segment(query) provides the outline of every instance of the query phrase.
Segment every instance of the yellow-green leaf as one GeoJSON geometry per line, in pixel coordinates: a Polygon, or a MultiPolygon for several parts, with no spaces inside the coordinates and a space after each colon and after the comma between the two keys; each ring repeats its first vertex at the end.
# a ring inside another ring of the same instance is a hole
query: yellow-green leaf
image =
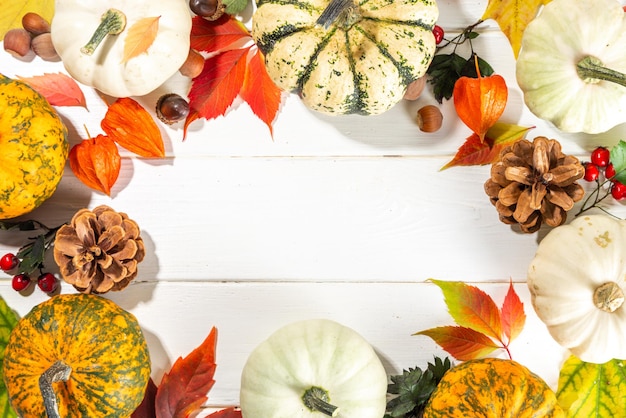
{"type": "Polygon", "coordinates": [[[18,321],[18,317],[14,311],[9,307],[0,295],[0,418],[13,418],[17,417],[16,413],[14,412],[9,403],[6,387],[4,383],[3,368],[4,351],[8,342],[9,336],[18,321]]]}
{"type": "Polygon", "coordinates": [[[569,418],[601,418],[626,417],[626,365],[624,360],[614,360],[601,364],[586,363],[572,355],[564,364],[561,369],[558,384],[557,396],[559,403],[569,418]]]}
{"type": "Polygon", "coordinates": [[[147,51],[154,41],[158,32],[158,29],[160,16],[155,17],[149,17],[143,18],[134,23],[129,29],[125,39],[124,52],[122,63],[126,62],[135,57],[147,51]]]}
{"type": "Polygon", "coordinates": [[[54,13],[54,0],[3,0],[0,9],[0,40],[2,40],[7,31],[14,28],[18,28],[22,27],[21,21],[23,16],[30,11],[40,15],[49,22],[51,21],[54,13]]]}
{"type": "Polygon", "coordinates": [[[512,47],[516,59],[521,46],[521,40],[526,27],[536,16],[541,6],[550,2],[550,0],[489,0],[489,1],[481,20],[494,19],[498,24],[501,30],[508,39],[512,47]]]}

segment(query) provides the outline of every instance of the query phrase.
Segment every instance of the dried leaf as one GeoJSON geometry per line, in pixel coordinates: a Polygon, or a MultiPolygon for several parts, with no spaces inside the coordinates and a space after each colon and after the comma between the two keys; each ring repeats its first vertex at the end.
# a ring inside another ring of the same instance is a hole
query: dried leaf
{"type": "Polygon", "coordinates": [[[267,126],[273,135],[272,123],[276,117],[282,100],[282,92],[273,82],[267,73],[264,63],[264,59],[262,53],[257,49],[248,62],[248,69],[240,95],[242,99],[248,103],[255,115],[261,119],[267,126]]]}
{"type": "Polygon", "coordinates": [[[152,378],[150,378],[146,389],[144,394],[144,398],[139,406],[133,413],[130,418],[156,418],[155,404],[155,400],[157,389],[157,387],[152,378]]]}
{"type": "Polygon", "coordinates": [[[502,306],[501,313],[502,324],[503,332],[509,342],[515,339],[520,334],[524,327],[526,318],[524,310],[524,306],[515,290],[511,279],[509,288],[502,306]]]}
{"type": "Polygon", "coordinates": [[[97,137],[84,140],[72,147],[69,154],[69,162],[72,170],[76,177],[89,187],[104,193],[110,195],[111,189],[117,180],[121,166],[121,160],[118,149],[112,139],[104,135],[98,135],[97,137]]]}
{"type": "Polygon", "coordinates": [[[615,359],[603,364],[586,363],[574,356],[570,356],[565,362],[561,369],[558,381],[557,397],[559,404],[570,418],[591,418],[622,417],[626,416],[626,365],[623,360],[615,359]]]}
{"type": "Polygon", "coordinates": [[[473,330],[484,334],[491,338],[500,339],[502,334],[502,327],[500,315],[500,311],[491,297],[475,286],[469,285],[462,282],[444,281],[431,279],[431,281],[441,289],[444,295],[444,299],[450,314],[458,325],[469,328],[473,330]]]}
{"type": "Polygon", "coordinates": [[[192,21],[192,26],[190,38],[191,42],[191,48],[200,51],[211,53],[219,52],[230,48],[234,43],[243,44],[252,41],[252,37],[246,27],[238,20],[227,14],[214,21],[210,21],[199,16],[195,16],[192,21]]]}
{"type": "Polygon", "coordinates": [[[0,417],[5,418],[17,418],[16,414],[10,405],[8,395],[4,381],[2,363],[3,365],[4,351],[6,346],[11,332],[17,323],[19,319],[17,315],[6,303],[4,299],[0,296],[0,417]]]}
{"type": "Polygon", "coordinates": [[[512,47],[515,58],[517,59],[519,51],[521,47],[521,40],[526,26],[534,19],[542,5],[548,4],[551,0],[489,0],[486,10],[481,18],[482,20],[493,19],[497,22],[501,30],[508,39],[512,47]]]}
{"type": "Polygon", "coordinates": [[[193,415],[206,402],[208,393],[214,383],[213,377],[216,369],[215,356],[217,337],[217,329],[214,327],[201,345],[194,350],[185,358],[178,358],[169,372],[164,375],[156,393],[156,418],[183,418],[193,415]]]}
{"type": "Polygon", "coordinates": [[[26,13],[31,12],[37,13],[49,22],[50,22],[54,14],[54,0],[3,0],[0,9],[0,39],[1,41],[8,30],[15,28],[22,28],[22,18],[26,13]]]}
{"type": "Polygon", "coordinates": [[[75,80],[67,75],[62,73],[44,73],[43,75],[30,77],[17,76],[17,78],[26,83],[45,98],[52,106],[81,106],[86,108],[86,100],[82,90],[75,80]]]}
{"type": "Polygon", "coordinates": [[[467,327],[455,326],[444,326],[430,329],[419,332],[413,335],[422,335],[430,337],[432,339],[447,352],[455,358],[464,361],[485,357],[501,347],[492,340],[483,334],[467,327]]]}
{"type": "Polygon", "coordinates": [[[118,98],[108,109],[100,125],[104,131],[111,139],[124,148],[140,156],[150,158],[163,158],[165,154],[163,139],[159,128],[151,115],[137,102],[130,98],[118,98]]]}
{"type": "Polygon", "coordinates": [[[240,410],[236,408],[232,407],[230,407],[219,411],[217,411],[209,415],[208,417],[213,418],[242,418],[242,414],[240,410]]]}
{"type": "Polygon", "coordinates": [[[158,32],[160,16],[155,17],[147,17],[140,19],[129,28],[125,39],[122,63],[124,63],[137,56],[147,51],[149,47],[153,44],[158,32]]]}

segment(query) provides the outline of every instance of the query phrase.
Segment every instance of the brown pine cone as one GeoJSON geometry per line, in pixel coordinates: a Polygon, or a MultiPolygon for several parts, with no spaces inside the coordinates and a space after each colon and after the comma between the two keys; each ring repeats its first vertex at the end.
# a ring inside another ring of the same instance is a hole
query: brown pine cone
{"type": "Polygon", "coordinates": [[[567,218],[567,213],[584,195],[584,188],[576,182],[584,176],[584,167],[576,157],[566,155],[562,153],[560,143],[555,140],[540,136],[533,141],[521,140],[502,150],[499,161],[491,166],[491,177],[484,186],[486,192],[499,214],[501,221],[507,224],[519,224],[523,232],[530,233],[537,231],[543,222],[553,227],[563,224],[567,218]]]}
{"type": "Polygon", "coordinates": [[[138,225],[124,213],[118,212],[102,204],[91,211],[87,209],[81,209],[72,218],[69,224],[63,226],[57,231],[54,244],[54,259],[59,266],[61,275],[65,281],[71,284],[80,292],[97,294],[121,290],[127,286],[137,275],[137,264],[142,261],[145,255],[145,249],[138,225]]]}

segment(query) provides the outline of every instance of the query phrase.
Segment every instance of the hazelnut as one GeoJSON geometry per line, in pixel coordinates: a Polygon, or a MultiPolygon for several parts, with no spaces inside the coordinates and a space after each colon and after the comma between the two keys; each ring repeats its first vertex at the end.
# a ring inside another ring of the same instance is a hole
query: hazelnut
{"type": "Polygon", "coordinates": [[[31,46],[31,34],[24,29],[20,28],[15,28],[7,31],[4,37],[3,43],[5,51],[9,52],[12,56],[19,58],[26,56],[30,52],[31,46]]]}
{"type": "Polygon", "coordinates": [[[190,78],[194,78],[198,76],[202,72],[204,65],[205,60],[203,56],[197,51],[191,48],[189,51],[188,57],[179,70],[182,75],[190,78]]]}
{"type": "Polygon", "coordinates": [[[22,18],[22,27],[34,36],[50,32],[50,25],[48,21],[38,14],[33,12],[27,12],[22,18]]]}
{"type": "Polygon", "coordinates": [[[419,109],[417,113],[417,122],[419,127],[421,131],[429,133],[435,132],[441,128],[443,116],[440,110],[437,106],[433,105],[426,105],[419,109]]]}
{"type": "Polygon", "coordinates": [[[409,84],[405,93],[404,99],[409,100],[415,100],[419,98],[425,86],[426,82],[426,77],[420,77],[409,84]]]}
{"type": "Polygon", "coordinates": [[[32,49],[36,55],[47,61],[56,61],[60,59],[53,45],[50,33],[44,33],[39,35],[38,35],[33,38],[31,44],[32,49]]]}

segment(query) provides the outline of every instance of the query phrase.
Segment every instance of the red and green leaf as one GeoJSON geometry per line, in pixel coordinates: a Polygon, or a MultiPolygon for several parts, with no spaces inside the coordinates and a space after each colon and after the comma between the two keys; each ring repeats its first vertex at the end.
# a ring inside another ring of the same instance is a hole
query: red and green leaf
{"type": "Polygon", "coordinates": [[[430,337],[441,347],[456,359],[464,361],[479,358],[485,357],[501,347],[485,335],[470,328],[458,326],[443,326],[422,331],[413,335],[424,335],[430,337]]]}

